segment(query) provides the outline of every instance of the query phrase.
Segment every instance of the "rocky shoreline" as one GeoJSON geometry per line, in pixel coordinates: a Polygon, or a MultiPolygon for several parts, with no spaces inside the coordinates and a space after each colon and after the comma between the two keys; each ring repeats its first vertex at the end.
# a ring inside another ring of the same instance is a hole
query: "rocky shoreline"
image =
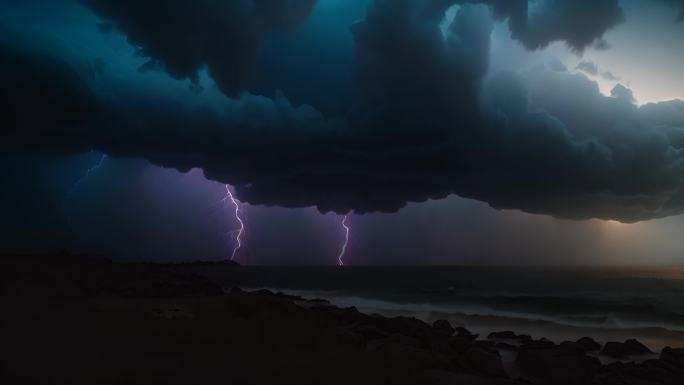
{"type": "Polygon", "coordinates": [[[519,335],[510,331],[494,332],[483,338],[459,326],[454,327],[447,320],[440,320],[431,325],[415,318],[403,317],[389,318],[377,315],[367,315],[359,312],[354,308],[341,309],[330,305],[324,300],[310,300],[264,290],[248,292],[235,288],[227,295],[228,307],[238,317],[249,317],[260,311],[258,305],[262,301],[280,304],[276,307],[293,305],[300,311],[308,311],[329,322],[360,349],[379,351],[391,358],[398,356],[410,357],[411,361],[420,362],[423,367],[427,381],[436,384],[512,384],[555,384],[560,385],[603,384],[607,385],[654,384],[676,385],[684,383],[684,349],[667,347],[654,358],[642,358],[657,355],[635,339],[622,342],[608,342],[604,346],[589,337],[557,344],[544,338],[536,340],[527,335],[519,335]],[[502,357],[506,354],[514,354],[512,365],[505,365],[502,357]],[[613,358],[613,363],[603,364],[598,356],[613,358]]]}
{"type": "Polygon", "coordinates": [[[200,276],[184,273],[176,266],[152,265],[119,265],[106,262],[33,260],[16,259],[2,260],[0,304],[4,310],[0,328],[0,384],[119,384],[123,383],[196,384],[365,384],[502,385],[525,384],[548,385],[680,385],[684,383],[684,348],[667,348],[655,353],[634,339],[601,344],[589,337],[560,343],[505,331],[480,336],[442,319],[430,324],[414,318],[363,314],[355,308],[339,308],[322,299],[310,299],[268,291],[222,290],[220,286],[200,276]]]}

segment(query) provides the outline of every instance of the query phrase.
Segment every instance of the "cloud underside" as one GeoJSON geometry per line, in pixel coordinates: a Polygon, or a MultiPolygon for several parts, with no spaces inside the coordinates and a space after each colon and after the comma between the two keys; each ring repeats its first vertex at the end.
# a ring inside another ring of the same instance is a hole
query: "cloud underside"
{"type": "Polygon", "coordinates": [[[453,194],[488,202],[491,206],[574,219],[601,218],[630,222],[681,214],[684,210],[684,104],[681,100],[635,107],[630,90],[620,85],[611,97],[602,95],[594,81],[553,66],[487,76],[491,34],[495,18],[508,23],[512,36],[530,50],[561,40],[577,52],[600,42],[604,33],[624,20],[618,1],[541,1],[531,10],[525,2],[497,0],[378,0],[370,4],[365,19],[352,26],[356,61],[354,101],[343,115],[325,116],[308,105],[293,106],[283,94],[270,98],[250,94],[259,48],[266,34],[296,27],[304,23],[315,5],[315,0],[281,0],[164,2],[163,18],[158,12],[163,2],[84,0],[103,20],[120,30],[145,58],[174,77],[196,81],[204,68],[227,97],[221,109],[210,103],[181,103],[169,96],[138,93],[132,86],[110,91],[106,96],[94,93],[84,79],[57,58],[4,43],[0,46],[0,99],[6,108],[2,146],[41,148],[70,153],[95,149],[115,156],[142,157],[157,165],[185,170],[201,167],[208,178],[237,186],[239,197],[249,203],[290,207],[317,206],[321,211],[394,212],[409,202],[440,198],[453,194]],[[461,5],[445,34],[440,28],[447,8],[461,5]]]}

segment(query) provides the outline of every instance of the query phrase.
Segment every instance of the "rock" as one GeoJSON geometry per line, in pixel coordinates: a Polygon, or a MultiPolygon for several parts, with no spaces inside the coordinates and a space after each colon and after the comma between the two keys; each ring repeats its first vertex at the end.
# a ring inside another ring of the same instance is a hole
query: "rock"
{"type": "Polygon", "coordinates": [[[653,352],[648,348],[637,340],[635,339],[629,339],[625,341],[624,345],[630,355],[653,354],[653,352]]]}
{"type": "Polygon", "coordinates": [[[390,360],[406,360],[416,367],[425,369],[432,368],[453,368],[454,364],[451,354],[442,354],[432,349],[426,349],[422,347],[422,343],[417,337],[411,337],[399,334],[394,334],[386,338],[374,340],[367,343],[366,348],[367,351],[381,354],[390,360]]]}
{"type": "Polygon", "coordinates": [[[602,355],[617,358],[623,358],[627,355],[624,349],[623,343],[617,342],[611,342],[606,343],[600,353],[602,355]]]}
{"type": "Polygon", "coordinates": [[[296,300],[295,303],[299,306],[307,309],[311,309],[331,307],[332,305],[329,301],[322,299],[313,299],[309,300],[307,299],[303,299],[301,300],[296,300]]]}
{"type": "Polygon", "coordinates": [[[573,354],[580,355],[584,354],[587,350],[583,345],[575,342],[565,341],[565,342],[560,343],[559,348],[563,349],[567,354],[573,354]]]}
{"type": "Polygon", "coordinates": [[[376,327],[371,325],[362,324],[352,327],[351,331],[360,335],[367,340],[373,340],[387,337],[389,335],[376,327]]]}
{"type": "Polygon", "coordinates": [[[510,331],[504,331],[500,332],[494,332],[490,333],[487,337],[489,339],[513,339],[517,338],[517,336],[514,332],[510,331]]]}
{"type": "Polygon", "coordinates": [[[590,352],[593,351],[597,351],[601,349],[601,345],[592,338],[588,337],[583,337],[576,341],[576,342],[584,347],[585,350],[590,352]]]}
{"type": "Polygon", "coordinates": [[[571,348],[567,345],[544,349],[540,348],[521,350],[516,359],[516,364],[526,373],[542,380],[546,383],[557,385],[584,385],[591,384],[595,377],[600,364],[596,358],[586,356],[584,349],[575,347],[571,348]]]}
{"type": "Polygon", "coordinates": [[[531,341],[532,339],[533,338],[529,335],[523,334],[519,334],[521,335],[517,335],[516,339],[523,342],[527,341],[531,341]]]}
{"type": "Polygon", "coordinates": [[[508,376],[505,370],[500,356],[497,354],[479,347],[472,347],[457,359],[459,365],[463,368],[472,373],[494,377],[507,378],[508,376]]]}
{"type": "Polygon", "coordinates": [[[107,290],[115,293],[122,298],[170,298],[219,296],[224,293],[220,286],[205,280],[189,276],[150,273],[147,277],[144,273],[139,276],[126,277],[113,283],[107,290]]]}
{"type": "Polygon", "coordinates": [[[456,336],[460,337],[467,338],[474,340],[478,338],[480,334],[474,334],[472,333],[464,327],[459,326],[455,328],[455,330],[456,336]]]}
{"type": "Polygon", "coordinates": [[[275,292],[274,294],[272,291],[265,289],[262,289],[258,290],[252,291],[249,293],[253,295],[270,296],[275,296],[275,292]]]}
{"type": "Polygon", "coordinates": [[[641,367],[626,369],[621,375],[627,385],[636,384],[681,385],[684,379],[682,376],[663,368],[651,367],[641,367]]]}
{"type": "Polygon", "coordinates": [[[602,367],[596,382],[600,384],[611,385],[679,385],[684,383],[684,369],[679,369],[660,359],[650,359],[640,363],[630,362],[615,362],[602,367]]]}
{"type": "Polygon", "coordinates": [[[472,338],[460,336],[453,336],[448,339],[448,342],[452,349],[457,352],[464,352],[473,346],[474,341],[472,338]]]}
{"type": "Polygon", "coordinates": [[[495,346],[498,349],[506,350],[517,351],[519,347],[515,345],[510,344],[505,342],[497,342],[495,346]]]}
{"type": "Polygon", "coordinates": [[[617,342],[610,342],[606,343],[602,350],[600,354],[611,357],[616,358],[625,358],[632,355],[652,354],[653,352],[645,346],[638,341],[634,339],[629,339],[623,343],[617,342]]]}
{"type": "Polygon", "coordinates": [[[665,362],[678,368],[684,369],[684,348],[677,348],[665,347],[662,351],[660,355],[660,360],[665,362]]]}
{"type": "Polygon", "coordinates": [[[495,347],[497,343],[495,341],[485,340],[477,340],[473,342],[477,346],[484,349],[491,350],[495,347]]]}
{"type": "Polygon", "coordinates": [[[455,373],[443,370],[431,370],[426,372],[424,377],[427,384],[434,385],[521,385],[522,383],[510,379],[498,378],[493,378],[485,376],[480,376],[462,373],[455,373]]]}
{"type": "Polygon", "coordinates": [[[431,326],[424,322],[415,318],[399,316],[401,317],[387,318],[369,318],[367,322],[375,326],[381,330],[390,334],[398,333],[406,336],[410,336],[414,337],[421,336],[428,334],[434,334],[434,330],[431,326]]]}
{"type": "Polygon", "coordinates": [[[453,335],[455,331],[455,329],[453,328],[448,320],[438,320],[433,323],[433,327],[438,334],[449,336],[453,335]]]}
{"type": "Polygon", "coordinates": [[[522,347],[524,349],[546,349],[551,348],[556,346],[557,345],[553,342],[545,338],[542,338],[538,340],[534,340],[524,341],[522,347]]]}
{"type": "Polygon", "coordinates": [[[518,347],[517,344],[522,344],[520,345],[528,344],[533,341],[531,336],[524,334],[518,335],[511,331],[504,331],[500,332],[492,332],[486,337],[491,340],[507,340],[505,341],[499,341],[496,345],[504,349],[513,350],[517,350],[518,347]]]}

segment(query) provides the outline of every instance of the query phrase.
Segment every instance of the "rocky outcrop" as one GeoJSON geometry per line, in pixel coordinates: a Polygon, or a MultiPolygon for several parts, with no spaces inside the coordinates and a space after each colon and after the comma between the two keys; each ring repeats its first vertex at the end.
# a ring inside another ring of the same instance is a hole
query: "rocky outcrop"
{"type": "Polygon", "coordinates": [[[480,334],[475,334],[471,332],[465,328],[461,326],[457,326],[455,329],[456,336],[463,338],[474,340],[478,338],[480,334]]]}
{"type": "Polygon", "coordinates": [[[493,332],[489,334],[487,338],[490,339],[515,339],[518,337],[517,336],[514,332],[510,331],[504,331],[500,332],[493,332]]]}
{"type": "MultiPolygon", "coordinates": [[[[545,338],[537,339],[507,331],[490,333],[485,340],[462,326],[452,326],[447,320],[439,320],[430,325],[420,320],[409,317],[388,317],[364,315],[353,308],[342,309],[326,304],[319,307],[306,305],[305,300],[263,291],[253,293],[237,292],[241,296],[255,296],[288,302],[288,306],[269,302],[272,311],[285,312],[295,311],[287,306],[297,307],[304,312],[315,312],[311,316],[320,317],[335,330],[344,330],[354,345],[365,351],[381,355],[397,362],[412,362],[415,366],[429,370],[429,384],[513,385],[518,384],[549,385],[679,385],[684,384],[684,349],[665,348],[659,357],[639,363],[616,362],[606,365],[590,354],[602,348],[598,342],[589,337],[557,344],[545,338]],[[524,378],[510,378],[502,357],[503,352],[514,358],[512,364],[524,378]]],[[[631,339],[624,342],[608,342],[600,353],[620,358],[650,354],[650,350],[638,341],[631,339]]]]}
{"type": "Polygon", "coordinates": [[[684,348],[673,348],[667,347],[662,350],[660,356],[660,360],[668,364],[672,365],[676,367],[684,368],[684,348]]]}
{"type": "Polygon", "coordinates": [[[551,347],[531,348],[521,349],[516,359],[516,364],[527,374],[534,378],[540,379],[545,383],[561,385],[578,385],[591,384],[597,373],[601,363],[596,358],[587,356],[582,345],[572,343],[551,347]]]}
{"type": "Polygon", "coordinates": [[[460,367],[471,373],[481,374],[492,377],[506,378],[508,377],[504,368],[500,355],[496,351],[488,350],[475,346],[474,346],[458,357],[457,361],[460,367]]]}
{"type": "Polygon", "coordinates": [[[585,350],[589,352],[598,351],[600,350],[602,346],[592,338],[588,337],[583,337],[579,339],[575,342],[583,346],[585,350]]]}
{"type": "Polygon", "coordinates": [[[455,330],[452,326],[449,321],[445,320],[438,320],[433,323],[433,327],[437,333],[447,336],[450,336],[454,334],[455,330]]]}
{"type": "Polygon", "coordinates": [[[638,355],[653,354],[653,352],[644,345],[638,341],[634,339],[629,339],[622,343],[618,342],[607,342],[601,351],[601,354],[607,356],[615,358],[622,359],[627,358],[631,356],[638,355]]]}

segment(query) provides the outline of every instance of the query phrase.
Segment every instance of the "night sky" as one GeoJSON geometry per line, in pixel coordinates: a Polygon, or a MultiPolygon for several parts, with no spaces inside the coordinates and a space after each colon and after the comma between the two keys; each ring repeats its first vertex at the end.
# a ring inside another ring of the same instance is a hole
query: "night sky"
{"type": "Polygon", "coordinates": [[[680,0],[165,0],[0,0],[0,166],[3,172],[0,206],[0,253],[70,252],[105,255],[121,261],[175,261],[231,259],[247,264],[337,264],[349,225],[345,264],[681,264],[684,260],[684,2],[680,0]]]}

